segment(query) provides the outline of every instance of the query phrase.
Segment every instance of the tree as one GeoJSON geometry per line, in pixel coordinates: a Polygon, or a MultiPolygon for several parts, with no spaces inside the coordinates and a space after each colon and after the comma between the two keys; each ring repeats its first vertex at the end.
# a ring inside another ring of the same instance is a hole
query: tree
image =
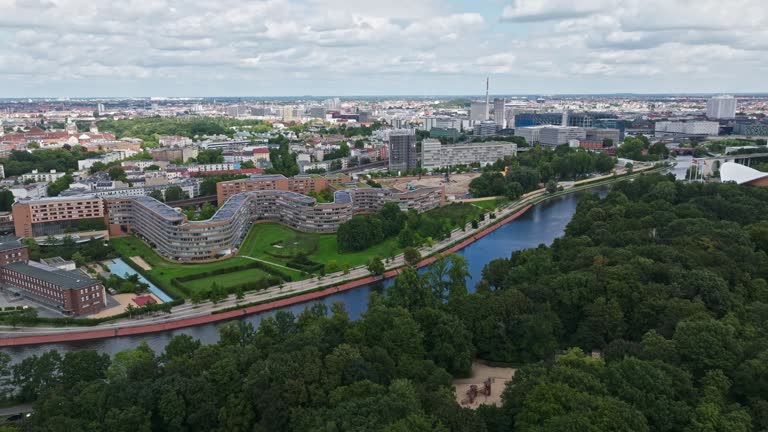
{"type": "Polygon", "coordinates": [[[4,211],[9,212],[12,206],[15,201],[15,198],[12,192],[8,189],[2,189],[0,192],[0,211],[4,211]]]}
{"type": "Polygon", "coordinates": [[[180,186],[171,186],[166,189],[165,194],[165,202],[171,202],[183,200],[189,198],[188,194],[182,190],[180,186]]]}
{"type": "Polygon", "coordinates": [[[116,181],[123,181],[123,182],[127,181],[127,177],[125,171],[121,168],[116,166],[109,169],[108,174],[111,180],[116,181]]]}
{"type": "Polygon", "coordinates": [[[148,195],[148,196],[162,202],[166,201],[161,190],[152,190],[148,195]]]}
{"type": "Polygon", "coordinates": [[[554,180],[549,180],[546,185],[546,189],[547,193],[552,194],[558,191],[558,183],[554,180]]]}
{"type": "Polygon", "coordinates": [[[370,274],[374,276],[380,276],[384,274],[386,270],[383,261],[382,263],[382,258],[377,256],[377,257],[372,258],[367,267],[370,274]]]}
{"type": "Polygon", "coordinates": [[[48,185],[47,190],[48,196],[57,196],[63,191],[69,188],[70,184],[74,182],[74,178],[70,174],[66,174],[48,185]]]}
{"type": "Polygon", "coordinates": [[[409,247],[404,250],[404,259],[406,263],[411,266],[416,266],[420,262],[421,258],[421,254],[418,249],[413,247],[409,247]]]}

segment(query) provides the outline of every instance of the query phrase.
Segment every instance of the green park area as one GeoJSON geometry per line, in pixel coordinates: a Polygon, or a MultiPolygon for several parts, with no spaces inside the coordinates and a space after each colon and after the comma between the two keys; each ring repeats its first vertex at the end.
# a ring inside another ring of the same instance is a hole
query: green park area
{"type": "Polygon", "coordinates": [[[280,283],[275,278],[287,280],[297,280],[301,278],[301,272],[287,268],[279,268],[271,265],[241,257],[235,257],[219,261],[207,263],[184,264],[171,262],[164,259],[137,237],[128,237],[116,238],[111,241],[112,245],[124,261],[143,274],[159,287],[174,297],[190,298],[197,292],[205,292],[213,287],[214,281],[221,287],[233,292],[240,288],[246,291],[255,289],[264,288],[263,284],[269,282],[280,283]],[[148,270],[138,267],[130,258],[140,256],[152,268],[148,270]]]}
{"type": "MultiPolygon", "coordinates": [[[[277,223],[258,223],[253,225],[235,257],[215,262],[186,264],[171,262],[163,258],[137,237],[132,236],[113,239],[111,244],[123,260],[169,294],[178,298],[192,298],[209,295],[214,288],[224,290],[228,293],[261,289],[278,284],[282,281],[299,280],[318,274],[333,272],[368,264],[375,257],[391,257],[401,253],[404,248],[401,236],[391,235],[361,250],[344,250],[339,245],[339,237],[335,234],[302,233],[277,223]],[[132,261],[131,257],[142,257],[151,269],[142,268],[132,261]]],[[[417,237],[438,240],[463,223],[468,223],[484,212],[486,207],[466,203],[448,205],[419,215],[413,223],[403,221],[402,231],[406,231],[405,237],[417,237]]]]}
{"type": "Polygon", "coordinates": [[[341,253],[338,246],[336,234],[310,234],[298,232],[288,227],[275,223],[260,223],[254,225],[251,229],[239,252],[239,256],[248,256],[285,266],[293,265],[296,258],[303,256],[312,262],[327,267],[329,271],[342,270],[345,266],[354,267],[367,264],[375,256],[386,257],[398,254],[400,250],[396,238],[389,238],[383,242],[361,251],[341,253]]]}

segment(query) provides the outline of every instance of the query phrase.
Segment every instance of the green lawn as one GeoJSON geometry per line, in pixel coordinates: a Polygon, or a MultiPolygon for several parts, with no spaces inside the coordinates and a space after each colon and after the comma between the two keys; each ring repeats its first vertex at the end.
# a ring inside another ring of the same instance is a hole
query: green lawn
{"type": "Polygon", "coordinates": [[[346,263],[351,267],[367,264],[372,257],[379,256],[386,257],[392,254],[397,254],[401,252],[397,245],[397,238],[391,238],[380,244],[363,251],[348,253],[339,253],[336,236],[332,234],[312,234],[300,233],[288,227],[275,223],[259,223],[253,225],[245,241],[239,251],[238,255],[248,256],[283,265],[287,262],[288,258],[275,257],[273,244],[281,241],[285,242],[291,242],[298,238],[307,243],[313,243],[313,250],[307,257],[313,261],[326,264],[335,261],[341,270],[346,263]]]}
{"type": "Polygon", "coordinates": [[[202,290],[209,289],[215,281],[220,286],[227,288],[233,287],[247,282],[256,281],[269,276],[266,272],[258,269],[249,269],[206,278],[193,280],[185,283],[188,288],[194,290],[202,290]]]}
{"type": "Polygon", "coordinates": [[[495,209],[509,202],[509,200],[504,198],[491,198],[491,199],[479,201],[472,202],[471,204],[475,206],[480,207],[486,211],[490,211],[495,209]]]}
{"type": "MultiPolygon", "coordinates": [[[[237,257],[215,262],[207,263],[183,264],[170,262],[164,259],[139,239],[133,236],[112,239],[111,243],[115,249],[126,262],[133,256],[141,256],[153,269],[142,272],[147,274],[160,285],[161,289],[176,297],[186,297],[178,289],[171,284],[171,280],[177,277],[193,275],[215,270],[233,267],[251,263],[248,259],[237,257]]],[[[250,269],[250,270],[235,272],[250,274],[248,280],[265,275],[261,269],[250,269]]],[[[289,274],[295,280],[300,279],[300,272],[281,268],[276,269],[289,274]]],[[[199,285],[193,281],[189,281],[184,285],[191,289],[196,289],[191,285],[199,285]]],[[[228,279],[229,275],[218,275],[219,280],[228,279]]]]}

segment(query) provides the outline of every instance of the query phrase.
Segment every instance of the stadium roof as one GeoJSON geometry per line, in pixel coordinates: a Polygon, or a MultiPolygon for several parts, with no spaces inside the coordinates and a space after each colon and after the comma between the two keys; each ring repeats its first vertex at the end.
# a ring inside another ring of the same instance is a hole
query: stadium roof
{"type": "Polygon", "coordinates": [[[762,172],[738,163],[732,162],[725,162],[720,168],[720,177],[722,182],[734,182],[738,184],[743,184],[752,182],[763,178],[768,177],[768,173],[762,172]]]}

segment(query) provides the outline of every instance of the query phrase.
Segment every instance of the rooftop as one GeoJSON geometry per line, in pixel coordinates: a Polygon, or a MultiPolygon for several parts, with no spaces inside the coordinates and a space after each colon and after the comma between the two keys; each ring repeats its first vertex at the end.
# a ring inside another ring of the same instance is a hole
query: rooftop
{"type": "Polygon", "coordinates": [[[63,289],[77,289],[87,287],[99,283],[98,280],[88,277],[80,271],[65,271],[36,262],[30,261],[29,263],[17,262],[8,264],[6,268],[14,271],[55,285],[63,289]]]}
{"type": "Polygon", "coordinates": [[[24,246],[19,239],[14,236],[5,236],[0,238],[0,252],[16,249],[20,248],[24,246]]]}

